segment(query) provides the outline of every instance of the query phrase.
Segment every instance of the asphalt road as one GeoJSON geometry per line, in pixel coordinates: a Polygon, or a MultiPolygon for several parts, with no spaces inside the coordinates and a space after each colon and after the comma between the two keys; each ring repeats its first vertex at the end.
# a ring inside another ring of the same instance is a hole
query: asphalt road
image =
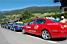
{"type": "Polygon", "coordinates": [[[20,32],[16,32],[6,29],[0,27],[0,44],[67,44],[67,39],[57,39],[47,40],[43,40],[42,38],[28,34],[23,34],[20,32]]]}

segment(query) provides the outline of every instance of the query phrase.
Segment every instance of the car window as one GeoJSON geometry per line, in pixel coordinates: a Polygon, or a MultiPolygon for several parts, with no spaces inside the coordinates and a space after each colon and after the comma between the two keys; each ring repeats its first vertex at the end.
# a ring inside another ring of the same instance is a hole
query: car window
{"type": "Polygon", "coordinates": [[[52,20],[54,22],[60,22],[60,18],[55,18],[57,19],[49,19],[52,20]]]}
{"type": "Polygon", "coordinates": [[[18,23],[15,24],[18,25],[18,23]]]}
{"type": "Polygon", "coordinates": [[[30,25],[34,23],[34,21],[30,22],[28,24],[30,25]]]}
{"type": "Polygon", "coordinates": [[[24,26],[24,24],[19,24],[22,26],[24,26]]]}
{"type": "Polygon", "coordinates": [[[24,24],[16,23],[16,25],[24,26],[24,24]]]}
{"type": "Polygon", "coordinates": [[[38,20],[37,19],[36,24],[45,24],[46,21],[44,20],[38,20]]]}

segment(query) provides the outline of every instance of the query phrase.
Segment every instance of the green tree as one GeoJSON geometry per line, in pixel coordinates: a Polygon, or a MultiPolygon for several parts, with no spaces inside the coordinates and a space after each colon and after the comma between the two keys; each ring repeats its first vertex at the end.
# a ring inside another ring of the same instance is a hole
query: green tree
{"type": "Polygon", "coordinates": [[[21,16],[22,19],[27,19],[32,17],[33,16],[31,12],[27,11],[24,11],[21,16]]]}

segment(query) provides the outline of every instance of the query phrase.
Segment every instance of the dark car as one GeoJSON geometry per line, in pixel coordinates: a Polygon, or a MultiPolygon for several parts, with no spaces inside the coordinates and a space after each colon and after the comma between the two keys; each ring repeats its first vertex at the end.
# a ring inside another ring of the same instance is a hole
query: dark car
{"type": "Polygon", "coordinates": [[[3,23],[2,23],[1,26],[3,29],[5,24],[3,23]]]}
{"type": "Polygon", "coordinates": [[[1,26],[2,28],[6,28],[7,24],[8,23],[2,23],[1,26]]]}
{"type": "Polygon", "coordinates": [[[8,29],[15,31],[18,31],[23,29],[21,28],[25,25],[23,23],[17,22],[13,22],[15,23],[8,24],[7,28],[8,26],[8,29]]]}
{"type": "Polygon", "coordinates": [[[13,27],[15,28],[13,29],[14,31],[19,30],[17,31],[22,30],[22,27],[25,25],[21,23],[15,23],[13,27]]]}
{"type": "Polygon", "coordinates": [[[8,23],[10,24],[7,24],[6,28],[9,29],[12,27],[13,23],[8,23]]]}

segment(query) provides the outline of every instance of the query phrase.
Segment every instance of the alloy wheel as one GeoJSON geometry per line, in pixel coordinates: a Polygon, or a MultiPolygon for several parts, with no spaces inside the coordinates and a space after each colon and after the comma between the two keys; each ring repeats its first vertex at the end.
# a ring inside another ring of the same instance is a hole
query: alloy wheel
{"type": "Polygon", "coordinates": [[[41,35],[43,39],[50,39],[51,38],[49,32],[47,30],[43,30],[42,33],[42,35],[41,35]]]}

